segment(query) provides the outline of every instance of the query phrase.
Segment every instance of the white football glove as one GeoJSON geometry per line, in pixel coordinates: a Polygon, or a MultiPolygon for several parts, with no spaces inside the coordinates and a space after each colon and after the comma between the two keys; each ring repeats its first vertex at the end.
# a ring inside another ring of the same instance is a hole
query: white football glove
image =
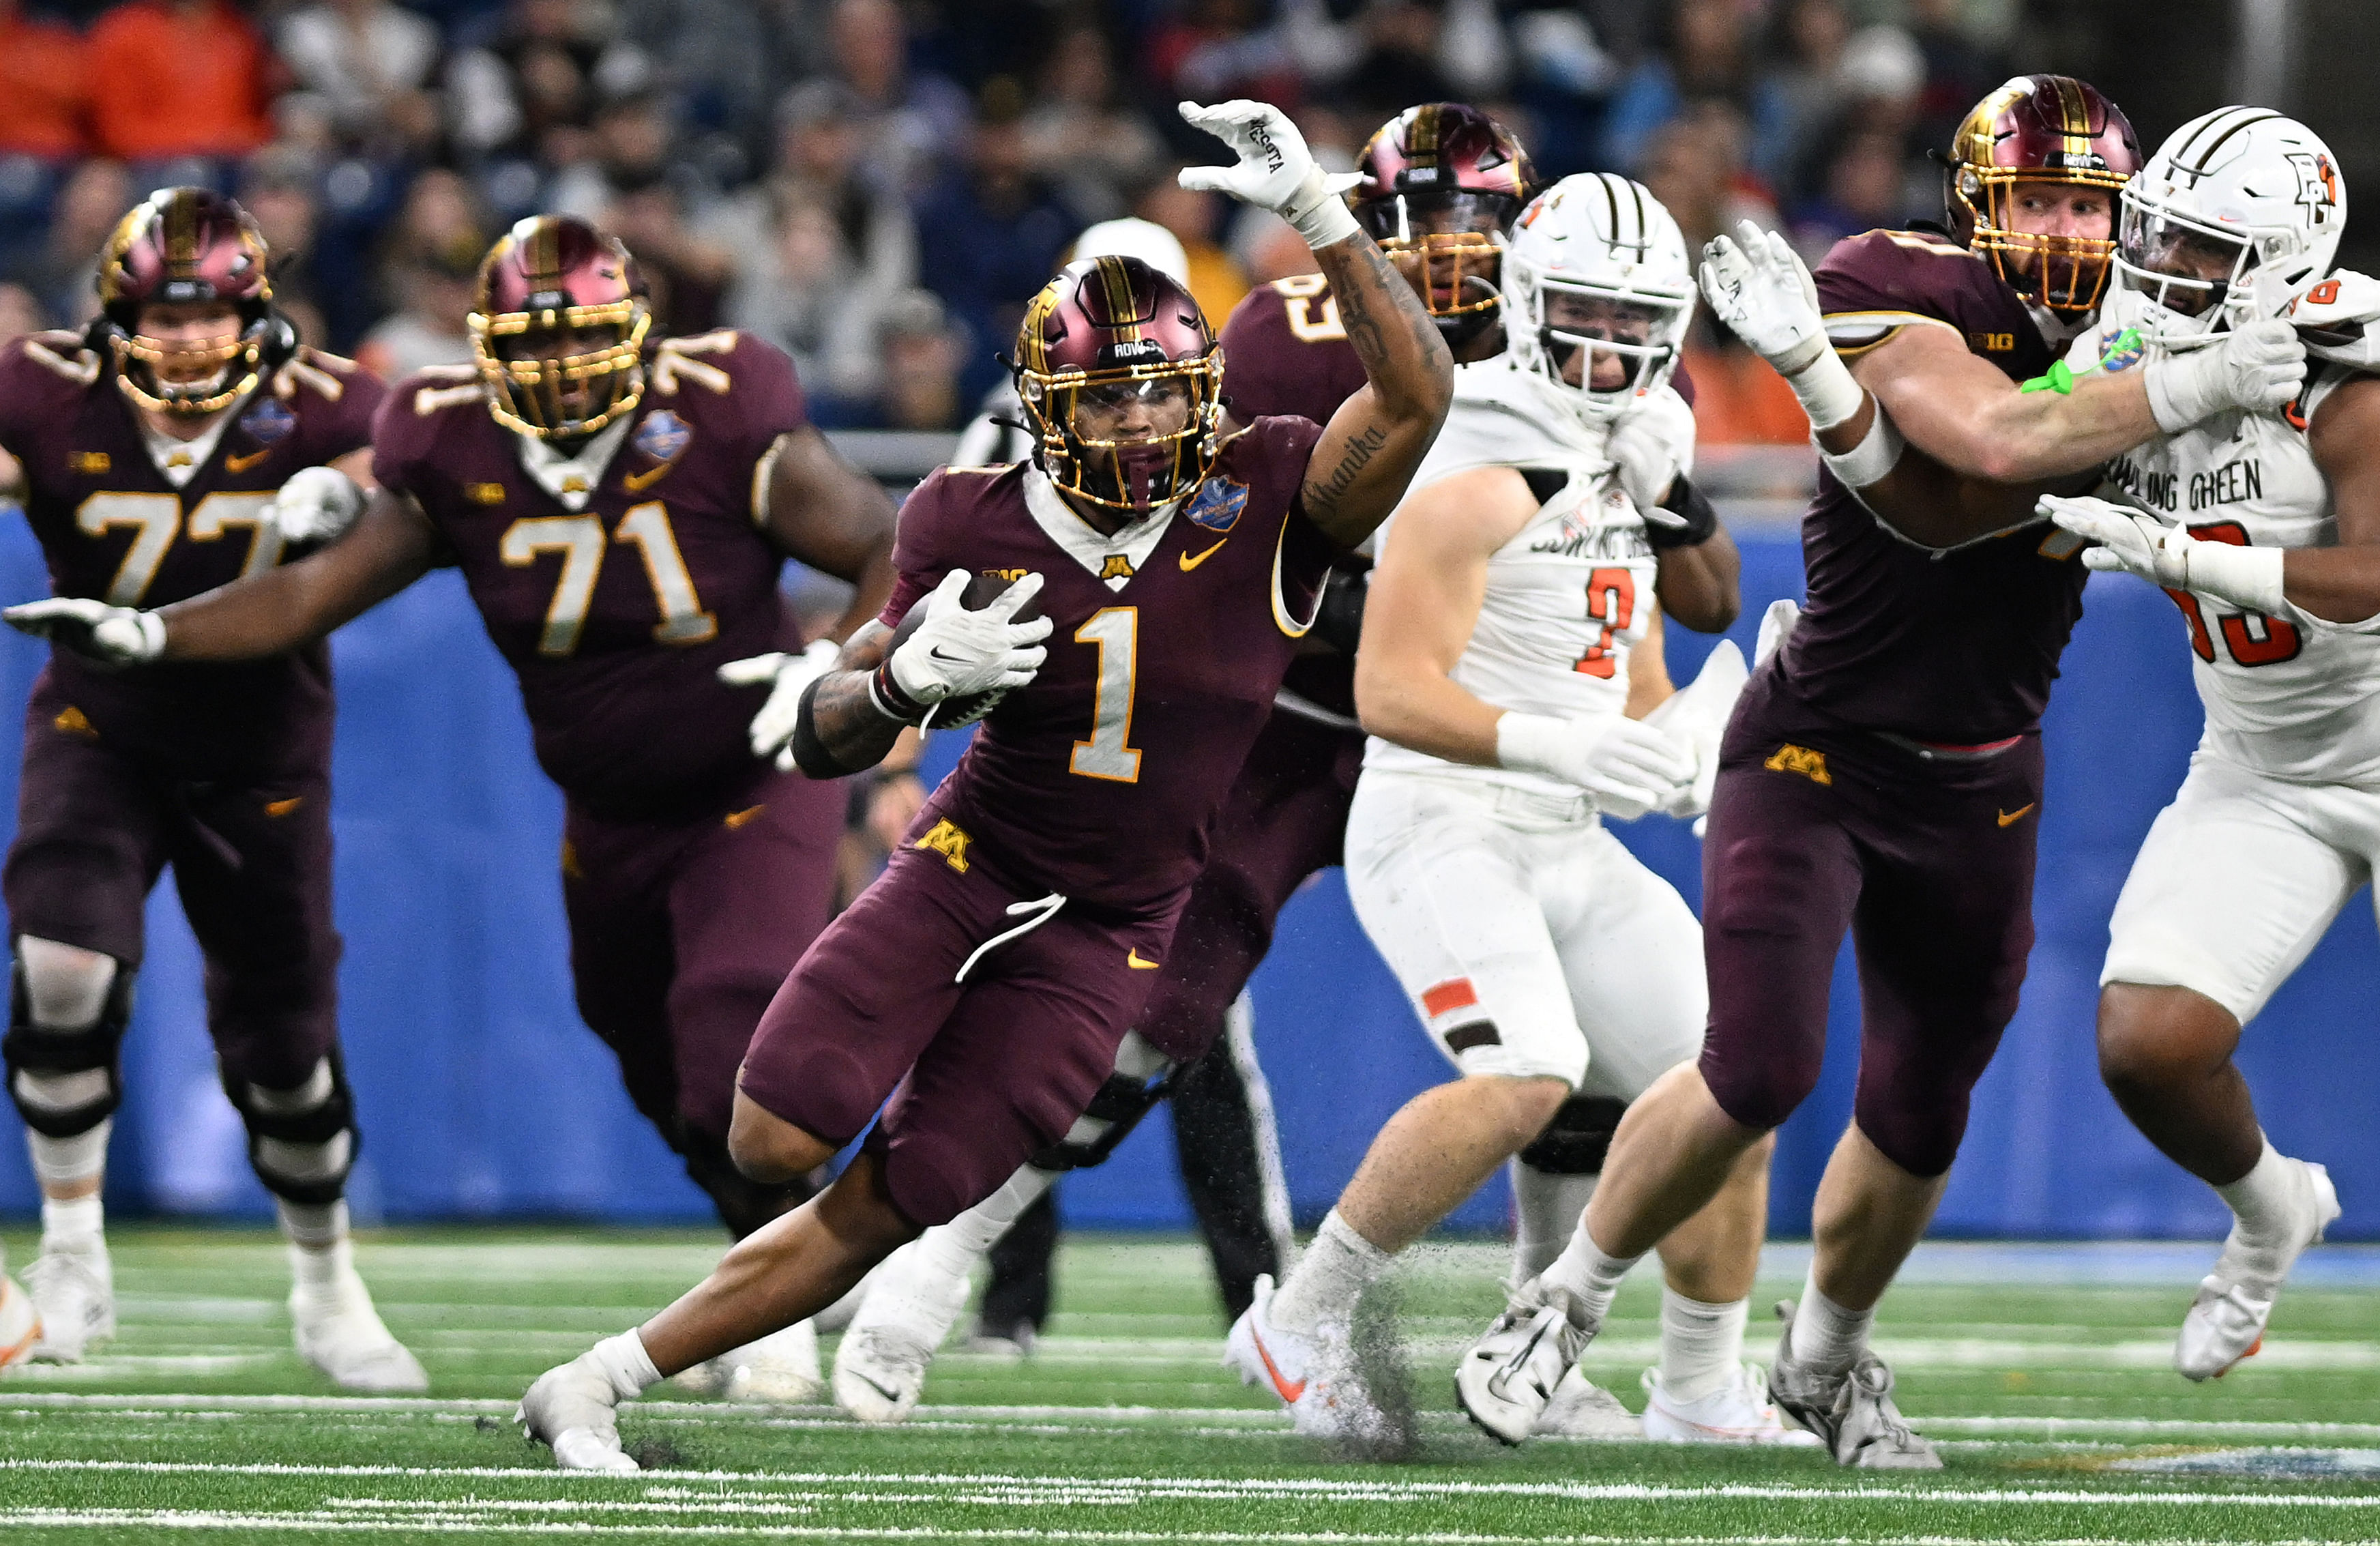
{"type": "Polygon", "coordinates": [[[165,627],[155,613],[111,605],[96,599],[56,597],[9,607],[0,614],[9,625],[27,634],[50,639],[98,665],[112,669],[151,662],[162,655],[165,639],[165,627]]]}
{"type": "Polygon", "coordinates": [[[2195,592],[2231,604],[2249,614],[2274,615],[2289,611],[2284,594],[2282,549],[2239,546],[2196,539],[2182,528],[2099,498],[2043,496],[2035,507],[2062,529],[2099,544],[2082,552],[2083,565],[2095,571],[2127,571],[2168,589],[2195,592]]]}
{"type": "Polygon", "coordinates": [[[1619,482],[1644,520],[1653,525],[1682,530],[1688,523],[1685,517],[1660,506],[1681,469],[1670,438],[1644,414],[1632,412],[1611,431],[1605,452],[1616,465],[1619,482]]]}
{"type": "Polygon", "coordinates": [[[1653,709],[1643,723],[1690,747],[1696,762],[1694,776],[1658,807],[1663,813],[1682,819],[1698,819],[1707,811],[1715,787],[1721,743],[1728,722],[1750,676],[1740,647],[1723,639],[1714,648],[1694,681],[1653,709]]]}
{"type": "Polygon", "coordinates": [[[1185,122],[1223,140],[1240,158],[1232,167],[1205,166],[1184,168],[1178,175],[1181,187],[1191,191],[1222,192],[1236,200],[1280,214],[1315,250],[1356,236],[1360,228],[1343,201],[1333,191],[1293,123],[1275,106],[1246,99],[1236,99],[1210,106],[1183,101],[1178,109],[1185,122]]]}
{"type": "Polygon", "coordinates": [[[725,663],[714,673],[720,681],[731,687],[771,685],[771,694],[751,721],[748,733],[755,758],[772,758],[779,772],[793,772],[797,765],[791,746],[802,697],[809,684],[834,668],[841,648],[835,640],[821,638],[798,652],[771,652],[725,663]]]}
{"type": "Polygon", "coordinates": [[[327,543],[344,535],[358,519],[366,505],[365,492],[343,472],[326,466],[312,466],[296,471],[284,482],[269,508],[272,520],[285,542],[327,543]]]}
{"type": "Polygon", "coordinates": [[[1770,656],[1789,639],[1798,625],[1801,611],[1799,603],[1789,598],[1774,601],[1765,612],[1757,632],[1754,663],[1755,670],[1766,664],[1770,656]]]}
{"type": "Polygon", "coordinates": [[[1600,811],[1625,821],[1662,807],[1693,783],[1698,768],[1692,748],[1661,729],[1621,716],[1585,720],[1508,712],[1498,722],[1497,747],[1499,763],[1509,769],[1536,773],[1572,784],[1589,793],[1600,811]]]}
{"type": "Polygon", "coordinates": [[[2307,369],[2305,346],[2289,322],[2267,319],[2222,335],[2208,347],[2162,353],[2143,368],[2143,383],[2155,420],[2165,434],[2175,434],[2223,411],[2277,412],[2296,397],[2303,383],[2307,369]]]}
{"type": "Polygon", "coordinates": [[[1791,384],[1815,429],[1830,429],[1850,420],[1859,409],[1864,395],[1833,351],[1827,334],[1815,285],[1805,264],[1785,238],[1745,219],[1734,237],[1720,234],[1706,245],[1699,284],[1715,314],[1791,384]]]}
{"type": "Polygon", "coordinates": [[[1041,590],[1045,578],[1036,572],[1015,581],[980,611],[967,611],[962,599],[972,574],[953,569],[929,597],[927,616],[915,634],[892,655],[889,664],[893,683],[914,700],[924,705],[990,690],[1008,690],[1029,684],[1048,655],[1040,644],[1051,632],[1052,621],[1044,615],[1021,624],[1012,621],[1014,614],[1041,590]]]}

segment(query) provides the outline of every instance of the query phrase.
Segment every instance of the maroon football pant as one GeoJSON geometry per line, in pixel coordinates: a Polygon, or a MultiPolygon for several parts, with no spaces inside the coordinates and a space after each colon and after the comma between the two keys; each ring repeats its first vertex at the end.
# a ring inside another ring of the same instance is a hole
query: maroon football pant
{"type": "Polygon", "coordinates": [[[257,781],[197,781],[108,748],[65,703],[37,691],[29,709],[18,828],[1,878],[12,937],[29,935],[105,954],[136,972],[142,958],[144,900],[169,862],[187,919],[203,952],[209,1027],[225,1078],[283,1090],[302,1085],[336,1044],[336,969],[342,944],[333,920],[328,769],[318,766],[257,781]]]}
{"type": "Polygon", "coordinates": [[[882,875],[818,938],[768,1008],[746,1059],[740,1088],[769,1113],[838,1148],[856,1137],[882,1107],[868,1146],[880,1157],[893,1203],[920,1227],[944,1223],[991,1193],[1034,1153],[1062,1138],[1112,1070],[1116,1048],[1147,1003],[1166,957],[1174,916],[1118,920],[1070,904],[1044,923],[981,955],[962,984],[954,977],[978,947],[1026,922],[1007,908],[1036,898],[992,877],[981,858],[910,847],[897,851],[882,875]]]}
{"type": "Polygon", "coordinates": [[[1253,747],[1212,834],[1209,859],[1194,886],[1173,940],[1168,963],[1135,1029],[1165,1055],[1184,1065],[1203,1057],[1221,1035],[1226,1013],[1269,951],[1280,911],[1311,874],[1340,862],[1348,809],[1361,767],[1363,736],[1277,710],[1253,747]]]}
{"type": "Polygon", "coordinates": [[[1729,736],[1705,842],[1704,929],[1712,1007],[1700,1068],[1718,1105],[1741,1124],[1765,1129],[1779,1126],[1816,1084],[1824,1053],[1830,980],[1846,928],[1854,939],[1862,991],[1862,1048],[1853,1114],[1860,1128],[1889,1160],[1919,1177],[1949,1170],[1965,1129],[1971,1094],[2015,1008],[2034,936],[2031,904],[2044,761],[2037,734],[1996,756],[1973,761],[1928,760],[1883,740],[1849,732],[1822,743],[1762,736],[1741,716],[1729,736]]]}
{"type": "Polygon", "coordinates": [[[618,1056],[626,1090],[637,1108],[688,1162],[689,1174],[712,1195],[732,1232],[746,1234],[778,1210],[773,1200],[751,1195],[725,1160],[736,1072],[763,1013],[794,965],[827,923],[834,900],[836,846],[844,825],[847,788],[794,774],[774,774],[752,789],[738,809],[693,820],[624,822],[601,820],[573,807],[565,818],[562,867],[577,1002],[584,1020],[618,1056]]]}

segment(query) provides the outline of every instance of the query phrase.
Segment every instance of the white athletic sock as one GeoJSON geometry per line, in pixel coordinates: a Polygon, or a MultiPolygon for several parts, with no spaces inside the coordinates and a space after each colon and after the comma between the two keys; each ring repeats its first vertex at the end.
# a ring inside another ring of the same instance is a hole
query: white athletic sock
{"type": "Polygon", "coordinates": [[[42,1249],[44,1253],[60,1251],[92,1255],[103,1251],[104,1208],[101,1195],[94,1193],[87,1197],[69,1200],[44,1199],[42,1204],[42,1249]]]}
{"type": "Polygon", "coordinates": [[[1541,1276],[1548,1284],[1567,1290],[1573,1302],[1572,1316],[1574,1324],[1598,1326],[1608,1314],[1622,1280],[1641,1257],[1619,1258],[1605,1253],[1591,1238],[1585,1216],[1582,1214],[1565,1248],[1541,1276]]]}
{"type": "Polygon", "coordinates": [[[1816,1285],[1815,1263],[1808,1277],[1791,1328],[1791,1357],[1827,1374],[1846,1372],[1865,1350],[1875,1309],[1860,1311],[1847,1309],[1826,1296],[1816,1285]]]}
{"type": "Polygon", "coordinates": [[[1662,1297],[1659,1376],[1662,1388],[1674,1402],[1693,1402],[1718,1392],[1741,1379],[1749,1299],[1717,1305],[1689,1298],[1665,1286],[1662,1297]]]}
{"type": "Polygon", "coordinates": [[[2277,1288],[2285,1272],[2285,1255],[2303,1227],[2309,1199],[2301,1167],[2278,1152],[2266,1138],[2255,1165],[2238,1181],[2215,1188],[2235,1215],[2236,1225],[2223,1250],[2220,1265],[2222,1273],[2260,1291],[2277,1288]]]}
{"type": "Polygon", "coordinates": [[[347,1204],[343,1200],[324,1205],[297,1204],[276,1198],[276,1208],[286,1240],[294,1284],[300,1292],[322,1293],[333,1290],[353,1268],[347,1204]]]}
{"type": "Polygon", "coordinates": [[[1563,1175],[1539,1170],[1516,1158],[1512,1163],[1511,1177],[1515,1199],[1516,1223],[1512,1284],[1513,1287],[1537,1277],[1562,1253],[1582,1217],[1600,1177],[1597,1175],[1563,1175]]]}
{"type": "Polygon", "coordinates": [[[947,1269],[965,1272],[1002,1237],[1019,1216],[1056,1183],[1058,1173],[1026,1165],[1021,1167],[992,1195],[943,1225],[925,1231],[926,1249],[947,1269]]]}
{"type": "Polygon", "coordinates": [[[1275,1327],[1298,1333],[1310,1333],[1325,1321],[1345,1322],[1359,1295],[1391,1260],[1390,1254],[1360,1236],[1333,1208],[1270,1303],[1269,1319],[1275,1327]]]}
{"type": "Polygon", "coordinates": [[[598,1343],[587,1355],[610,1381],[616,1396],[624,1400],[634,1399],[662,1378],[643,1345],[638,1331],[633,1329],[598,1343]]]}
{"type": "Polygon", "coordinates": [[[103,1177],[113,1123],[111,1118],[103,1118],[89,1131],[67,1138],[56,1138],[28,1130],[28,1153],[37,1180],[49,1187],[59,1187],[103,1177]]]}

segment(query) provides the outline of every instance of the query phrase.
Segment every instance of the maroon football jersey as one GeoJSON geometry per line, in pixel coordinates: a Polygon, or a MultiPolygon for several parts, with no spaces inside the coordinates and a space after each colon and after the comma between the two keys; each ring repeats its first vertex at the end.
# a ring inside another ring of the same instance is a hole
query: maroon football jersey
{"type": "Polygon", "coordinates": [[[713,673],[723,662],[798,645],[798,631],[778,585],[783,557],[757,522],[763,459],[777,438],[806,422],[802,397],[787,356],[749,335],[722,331],[661,343],[648,361],[648,388],[622,440],[577,511],[529,475],[523,461],[527,442],[493,421],[475,374],[466,367],[426,371],[398,384],[375,424],[375,469],[382,485],[411,494],[441,534],[499,651],[517,674],[540,765],[583,810],[615,818],[683,813],[735,797],[767,771],[750,753],[747,728],[768,689],[722,686],[713,673]]]}
{"type": "MultiPolygon", "coordinates": [[[[176,451],[199,462],[197,472],[177,489],[155,462],[139,417],[103,362],[72,333],[39,333],[0,347],[0,444],[24,466],[28,520],[42,547],[55,594],[152,608],[199,594],[292,557],[264,517],[277,489],[293,471],[334,460],[369,444],[370,422],[385,389],[351,362],[305,348],[264,387],[225,412],[230,421],[213,444],[176,451]]],[[[99,673],[69,651],[54,648],[46,682],[81,719],[61,727],[167,763],[189,776],[260,773],[317,765],[327,755],[334,711],[327,646],[319,644],[265,660],[228,664],[175,664],[117,674],[99,673]]]]}
{"type": "Polygon", "coordinates": [[[1209,827],[1265,721],[1336,549],[1294,506],[1318,429],[1304,418],[1265,418],[1228,442],[1208,478],[1160,527],[1100,538],[1028,467],[937,470],[903,505],[896,544],[897,583],[880,617],[892,627],[953,568],[982,575],[1046,577],[1038,604],[1053,624],[1047,661],[1032,683],[1006,696],[912,829],[959,864],[980,862],[1017,888],[1143,916],[1174,907],[1206,862],[1209,827]],[[934,837],[942,821],[965,837],[934,837]]]}
{"type": "MultiPolygon", "coordinates": [[[[1778,663],[1783,687],[1804,704],[1834,721],[1937,743],[1978,745],[2025,733],[2038,725],[2067,640],[2081,611],[2085,569],[2043,522],[1946,552],[1923,549],[1888,530],[1822,469],[1818,492],[1803,525],[1808,598],[1801,621],[1778,663]]],[[[1838,243],[1815,275],[1837,350],[1852,358],[1909,326],[1949,325],[1976,352],[2019,382],[2046,371],[2055,357],[2024,303],[1984,260],[1934,234],[1879,230],[1838,243]]]]}

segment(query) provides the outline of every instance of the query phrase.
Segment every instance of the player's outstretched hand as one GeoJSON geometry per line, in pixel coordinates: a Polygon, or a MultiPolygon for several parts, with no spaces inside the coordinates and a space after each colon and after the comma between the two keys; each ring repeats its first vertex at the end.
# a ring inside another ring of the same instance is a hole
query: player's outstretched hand
{"type": "Polygon", "coordinates": [[[952,697],[1019,688],[1030,682],[1047,657],[1040,641],[1049,637],[1053,624],[1045,615],[1016,623],[1014,615],[1043,589],[1044,578],[1036,572],[1016,580],[981,610],[969,611],[963,601],[971,572],[954,569],[930,596],[925,620],[888,662],[895,686],[918,703],[932,704],[952,697]]]}
{"type": "Polygon", "coordinates": [[[1720,234],[1705,246],[1699,285],[1715,315],[1781,374],[1791,376],[1807,368],[1828,346],[1815,284],[1805,265],[1783,237],[1745,219],[1733,237],[1720,234]]]}
{"type": "Polygon", "coordinates": [[[2101,498],[2045,495],[2037,503],[2035,513],[2048,517],[2056,525],[2097,545],[2082,553],[2084,566],[2099,571],[2126,571],[2171,589],[2189,589],[2189,550],[2198,542],[2180,528],[2101,498]]]}
{"type": "Polygon", "coordinates": [[[27,634],[48,639],[103,667],[115,668],[154,661],[164,651],[165,627],[154,613],[111,605],[96,599],[59,597],[7,607],[0,615],[11,626],[27,634]]]}
{"type": "Polygon", "coordinates": [[[2305,347],[2295,327],[2284,320],[2265,320],[2228,332],[2205,347],[2176,351],[2145,366],[2143,378],[2155,420],[2165,433],[2176,433],[2224,411],[2278,412],[2298,396],[2308,370],[2305,347]]]}
{"type": "Polygon", "coordinates": [[[328,543],[344,535],[358,519],[367,503],[363,491],[346,474],[328,466],[313,466],[295,471],[276,493],[269,511],[274,526],[286,542],[328,543]]]}
{"type": "Polygon", "coordinates": [[[1498,752],[1502,766],[1543,773],[1573,785],[1590,794],[1602,812],[1624,821],[1662,807],[1694,780],[1698,766],[1693,748],[1662,729],[1623,717],[1578,720],[1507,713],[1498,724],[1498,752]]]}
{"type": "Polygon", "coordinates": [[[791,747],[802,696],[811,682],[833,669],[841,647],[832,639],[820,639],[798,652],[772,652],[725,663],[716,669],[717,679],[731,687],[770,685],[771,694],[751,721],[748,731],[754,757],[772,760],[780,772],[794,772],[797,764],[791,747]]]}
{"type": "Polygon", "coordinates": [[[1236,99],[1209,106],[1185,101],[1178,104],[1184,121],[1223,140],[1239,158],[1236,165],[1187,167],[1178,174],[1180,185],[1187,190],[1216,192],[1278,213],[1290,222],[1312,248],[1325,246],[1357,234],[1359,226],[1314,159],[1295,125],[1275,106],[1251,100],[1236,99]]]}
{"type": "Polygon", "coordinates": [[[1663,507],[1659,502],[1669,495],[1681,468],[1674,443],[1648,409],[1630,412],[1611,432],[1605,450],[1617,467],[1619,482],[1643,519],[1651,524],[1682,530],[1689,523],[1685,517],[1663,507]]]}

